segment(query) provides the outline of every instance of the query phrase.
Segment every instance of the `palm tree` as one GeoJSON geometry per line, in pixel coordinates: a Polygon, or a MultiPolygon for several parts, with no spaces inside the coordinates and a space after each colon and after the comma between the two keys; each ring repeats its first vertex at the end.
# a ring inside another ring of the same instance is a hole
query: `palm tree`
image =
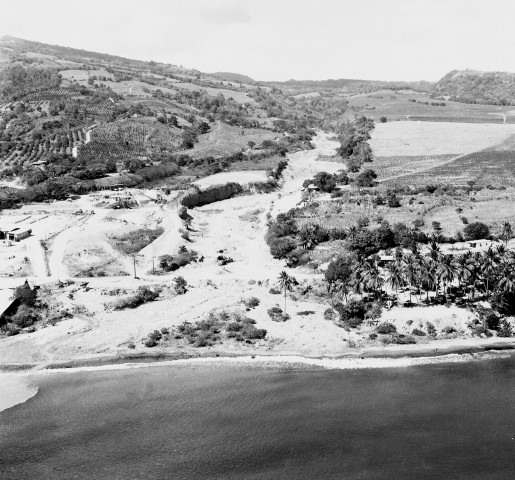
{"type": "Polygon", "coordinates": [[[419,265],[419,277],[422,285],[424,285],[426,289],[426,300],[429,301],[429,291],[436,287],[436,281],[435,283],[436,273],[436,265],[434,261],[430,259],[421,258],[419,265]]]}
{"type": "Polygon", "coordinates": [[[515,280],[513,274],[512,268],[508,266],[505,266],[502,271],[500,275],[499,283],[498,284],[498,288],[502,291],[507,291],[512,292],[515,288],[515,280]]]}
{"type": "Polygon", "coordinates": [[[295,278],[288,275],[286,271],[282,271],[279,276],[279,281],[280,287],[284,292],[284,298],[285,306],[284,310],[286,314],[286,300],[287,292],[293,290],[293,287],[296,282],[295,278]]]}
{"type": "Polygon", "coordinates": [[[485,279],[486,285],[486,291],[487,297],[489,290],[489,277],[493,274],[495,270],[498,265],[498,261],[497,256],[494,250],[490,246],[484,253],[481,258],[481,271],[485,279]]]}
{"type": "Polygon", "coordinates": [[[513,237],[513,233],[511,225],[509,222],[504,222],[503,225],[501,234],[501,238],[505,241],[505,245],[507,245],[508,240],[513,237]]]}
{"type": "Polygon", "coordinates": [[[473,263],[472,255],[470,251],[456,257],[455,263],[457,270],[457,277],[459,284],[459,289],[462,290],[462,285],[466,286],[468,282],[472,275],[473,263]]]}
{"type": "Polygon", "coordinates": [[[334,306],[333,295],[336,289],[336,282],[333,280],[329,281],[328,280],[327,289],[328,293],[330,294],[331,304],[331,308],[334,309],[334,306]]]}
{"type": "Polygon", "coordinates": [[[367,287],[373,290],[376,295],[380,293],[385,282],[379,270],[375,264],[370,266],[364,271],[364,276],[367,287]]]}
{"type": "Polygon", "coordinates": [[[437,272],[438,276],[442,281],[444,286],[444,293],[445,295],[446,286],[452,283],[457,275],[458,271],[458,268],[455,263],[452,255],[446,255],[442,256],[437,268],[437,272]]]}
{"type": "Polygon", "coordinates": [[[347,302],[347,297],[349,290],[349,281],[348,279],[342,280],[344,279],[338,279],[336,283],[335,289],[340,295],[342,301],[344,297],[345,298],[345,302],[347,302]]]}
{"type": "Polygon", "coordinates": [[[404,265],[403,272],[407,282],[409,286],[410,303],[412,299],[411,294],[412,296],[411,290],[413,285],[417,283],[417,264],[415,256],[412,254],[408,254],[404,259],[404,265]]]}
{"type": "Polygon", "coordinates": [[[362,261],[355,264],[355,269],[352,275],[351,280],[351,284],[353,289],[355,293],[362,295],[364,292],[366,287],[365,270],[365,265],[362,261]]]}
{"type": "Polygon", "coordinates": [[[404,279],[401,268],[395,263],[390,266],[389,271],[388,278],[388,282],[391,287],[395,290],[397,296],[398,289],[404,285],[404,279]]]}
{"type": "Polygon", "coordinates": [[[437,261],[440,259],[441,253],[440,249],[436,241],[432,241],[430,245],[428,255],[433,261],[437,261]]]}

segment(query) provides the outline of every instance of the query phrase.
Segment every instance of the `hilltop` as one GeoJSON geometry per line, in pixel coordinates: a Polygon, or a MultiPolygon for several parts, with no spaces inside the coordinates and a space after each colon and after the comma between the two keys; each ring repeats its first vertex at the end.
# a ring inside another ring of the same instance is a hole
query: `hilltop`
{"type": "Polygon", "coordinates": [[[447,74],[435,84],[433,94],[436,96],[447,96],[452,100],[468,103],[488,104],[493,105],[515,105],[515,73],[505,72],[485,72],[473,70],[453,70],[447,74]]]}
{"type": "Polygon", "coordinates": [[[243,74],[227,72],[216,72],[211,74],[214,78],[215,77],[231,82],[243,83],[250,84],[254,84],[255,80],[248,76],[243,74]]]}

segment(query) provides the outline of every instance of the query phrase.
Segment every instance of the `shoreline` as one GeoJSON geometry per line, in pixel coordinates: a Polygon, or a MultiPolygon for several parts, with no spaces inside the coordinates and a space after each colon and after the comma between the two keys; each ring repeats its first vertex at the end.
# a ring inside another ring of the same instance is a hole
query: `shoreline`
{"type": "Polygon", "coordinates": [[[35,396],[39,389],[37,377],[41,375],[118,370],[126,370],[140,368],[173,366],[230,365],[261,368],[275,368],[335,370],[402,368],[435,364],[464,363],[510,357],[515,350],[515,340],[510,342],[476,341],[476,345],[462,345],[444,348],[427,348],[410,351],[405,348],[388,351],[370,349],[364,352],[335,356],[307,356],[291,354],[234,354],[210,352],[206,355],[193,355],[157,353],[114,356],[74,360],[48,364],[0,365],[0,384],[2,388],[2,397],[0,401],[0,412],[26,402],[35,396]]]}
{"type": "Polygon", "coordinates": [[[449,356],[472,355],[490,352],[515,352],[515,338],[508,338],[503,340],[495,339],[458,339],[436,340],[431,343],[399,347],[370,347],[366,349],[339,355],[311,355],[298,352],[275,352],[268,354],[261,351],[236,353],[220,351],[214,351],[199,353],[169,353],[165,351],[80,358],[53,362],[14,364],[0,364],[0,373],[34,373],[40,371],[67,371],[85,368],[99,368],[110,366],[137,365],[153,365],[202,361],[222,361],[244,359],[249,359],[261,361],[274,361],[284,362],[292,358],[302,358],[306,363],[311,361],[316,362],[352,361],[365,360],[377,362],[383,360],[387,363],[392,360],[416,360],[421,361],[425,359],[429,362],[433,358],[449,356]]]}

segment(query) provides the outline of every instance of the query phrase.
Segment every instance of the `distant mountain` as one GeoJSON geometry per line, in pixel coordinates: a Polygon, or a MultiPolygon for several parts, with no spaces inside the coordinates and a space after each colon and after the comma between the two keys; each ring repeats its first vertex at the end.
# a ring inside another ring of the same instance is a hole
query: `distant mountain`
{"type": "Polygon", "coordinates": [[[447,74],[435,84],[433,94],[436,96],[449,96],[451,100],[467,103],[489,104],[496,105],[515,105],[515,73],[505,72],[484,72],[473,70],[453,70],[447,74]]]}
{"type": "Polygon", "coordinates": [[[223,80],[232,82],[248,84],[252,84],[255,83],[255,80],[248,76],[242,74],[227,72],[216,72],[211,74],[212,76],[217,77],[223,80]]]}

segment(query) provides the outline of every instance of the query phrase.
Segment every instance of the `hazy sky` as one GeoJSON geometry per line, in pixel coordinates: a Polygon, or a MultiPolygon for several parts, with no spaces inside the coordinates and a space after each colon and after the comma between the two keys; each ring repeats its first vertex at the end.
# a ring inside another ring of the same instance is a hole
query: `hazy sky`
{"type": "Polygon", "coordinates": [[[502,70],[515,72],[514,0],[86,0],[0,0],[0,33],[43,42],[114,54],[144,60],[152,60],[197,68],[205,72],[228,71],[243,73],[260,80],[351,78],[397,80],[436,80],[452,69],[502,70]]]}

